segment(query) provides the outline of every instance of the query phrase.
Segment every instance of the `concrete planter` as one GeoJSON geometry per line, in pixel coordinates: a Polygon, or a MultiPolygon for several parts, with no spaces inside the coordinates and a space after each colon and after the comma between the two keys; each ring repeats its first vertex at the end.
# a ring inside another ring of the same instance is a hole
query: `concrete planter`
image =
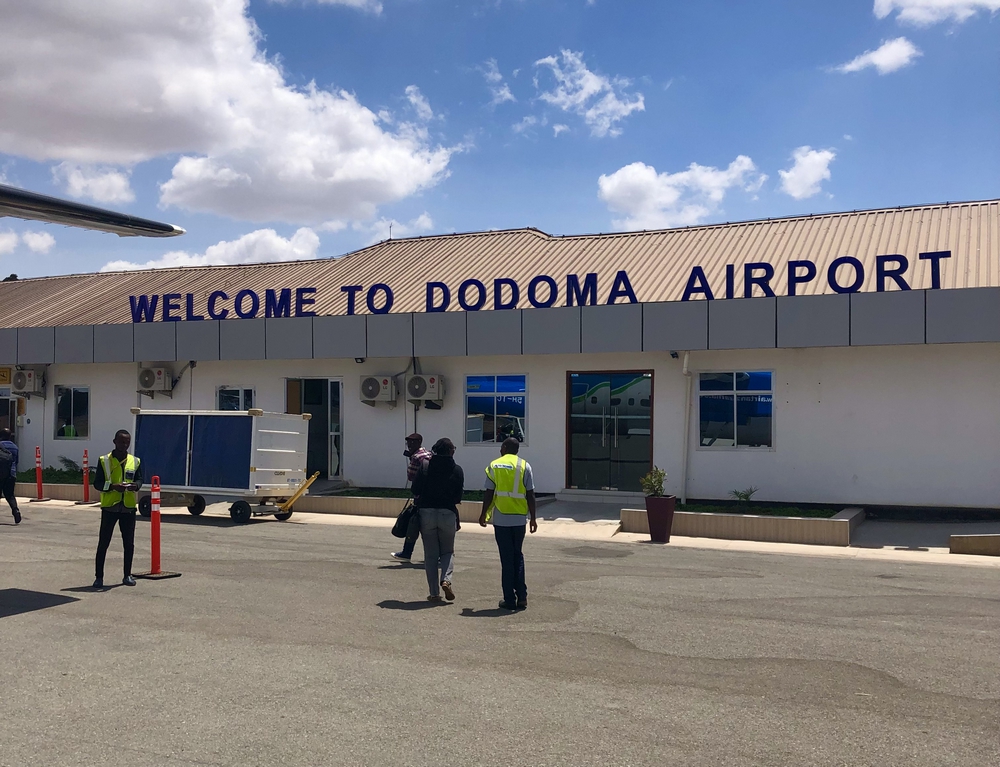
{"type": "MultiPolygon", "coordinates": [[[[54,500],[83,501],[83,487],[82,482],[78,485],[74,484],[70,485],[64,484],[43,484],[44,497],[54,500]]],[[[15,495],[19,497],[33,498],[37,497],[37,485],[33,483],[15,483],[15,495]]],[[[100,498],[100,494],[95,488],[90,487],[90,501],[97,502],[100,498]]]]}
{"type": "MultiPolygon", "coordinates": [[[[864,510],[857,508],[846,509],[831,519],[690,512],[674,511],[671,533],[676,536],[716,538],[720,539],[844,546],[850,546],[850,532],[864,520],[864,510]]],[[[650,532],[646,511],[642,509],[621,509],[621,531],[642,534],[650,532]]]]}

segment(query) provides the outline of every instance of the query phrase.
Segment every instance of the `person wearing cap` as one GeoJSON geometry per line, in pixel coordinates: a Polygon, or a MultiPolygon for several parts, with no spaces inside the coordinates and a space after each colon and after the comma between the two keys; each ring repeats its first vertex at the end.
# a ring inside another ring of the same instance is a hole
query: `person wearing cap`
{"type": "MultiPolygon", "coordinates": [[[[422,435],[418,433],[413,433],[405,438],[406,449],[403,454],[409,459],[407,470],[407,479],[411,486],[423,466],[429,462],[432,456],[432,452],[422,446],[422,435]]],[[[420,515],[414,513],[411,517],[402,551],[392,553],[391,556],[393,560],[410,562],[417,539],[420,534],[420,515]]],[[[414,496],[414,504],[419,500],[414,496]]]]}

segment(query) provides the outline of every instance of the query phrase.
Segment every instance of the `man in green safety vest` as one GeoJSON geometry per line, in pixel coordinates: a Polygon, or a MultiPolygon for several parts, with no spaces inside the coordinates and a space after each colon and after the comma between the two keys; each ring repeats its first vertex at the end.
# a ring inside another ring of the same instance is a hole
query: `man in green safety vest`
{"type": "Polygon", "coordinates": [[[527,608],[527,592],[522,547],[530,515],[530,532],[535,533],[537,529],[535,496],[531,466],[526,461],[518,457],[520,443],[515,437],[509,437],[501,444],[501,456],[490,463],[486,470],[486,489],[479,524],[484,527],[492,521],[501,562],[503,599],[498,603],[501,609],[513,610],[527,608]]]}
{"type": "Polygon", "coordinates": [[[108,454],[100,457],[93,487],[100,492],[101,522],[96,560],[94,588],[102,588],[106,554],[114,533],[114,527],[118,526],[122,537],[124,553],[124,577],[122,582],[129,587],[136,584],[131,572],[134,549],[135,515],[137,508],[137,493],[143,483],[140,459],[128,453],[131,441],[130,433],[125,430],[118,430],[113,441],[115,449],[108,454]]]}

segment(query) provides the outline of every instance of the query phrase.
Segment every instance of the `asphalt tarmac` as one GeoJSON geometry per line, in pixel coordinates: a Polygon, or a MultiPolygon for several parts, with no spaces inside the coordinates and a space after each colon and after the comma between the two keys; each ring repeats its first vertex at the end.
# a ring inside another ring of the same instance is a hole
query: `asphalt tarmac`
{"type": "MultiPolygon", "coordinates": [[[[537,537],[525,541],[530,607],[515,615],[499,610],[499,564],[492,536],[470,529],[458,533],[454,604],[429,604],[422,568],[395,565],[387,556],[397,543],[383,526],[257,520],[240,527],[223,518],[165,514],[163,565],[183,577],[91,591],[99,515],[94,508],[31,508],[20,527],[0,521],[0,765],[194,766],[199,765],[672,765],[947,765],[1000,766],[1000,568],[854,559],[537,537]]],[[[137,526],[136,571],[148,564],[148,523],[137,526]]],[[[106,583],[120,581],[121,549],[117,536],[108,559],[106,583]]]]}

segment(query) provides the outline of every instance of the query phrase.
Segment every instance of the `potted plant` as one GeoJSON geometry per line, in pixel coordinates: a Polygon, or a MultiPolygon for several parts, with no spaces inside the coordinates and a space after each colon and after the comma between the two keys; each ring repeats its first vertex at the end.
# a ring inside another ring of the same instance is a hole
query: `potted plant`
{"type": "Polygon", "coordinates": [[[675,508],[676,497],[672,495],[664,495],[664,483],[666,479],[666,472],[654,466],[650,472],[640,479],[641,486],[645,496],[648,523],[652,542],[659,543],[669,543],[670,535],[675,508]]]}

